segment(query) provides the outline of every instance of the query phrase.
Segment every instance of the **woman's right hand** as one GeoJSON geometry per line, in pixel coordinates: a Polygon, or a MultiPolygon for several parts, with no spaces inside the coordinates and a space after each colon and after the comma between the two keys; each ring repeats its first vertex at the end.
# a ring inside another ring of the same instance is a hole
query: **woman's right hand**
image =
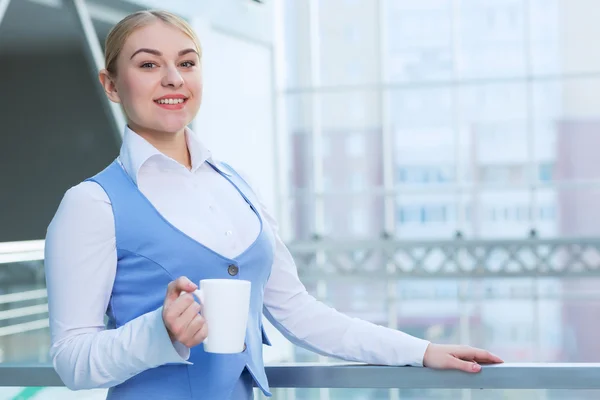
{"type": "Polygon", "coordinates": [[[169,283],[163,307],[162,317],[166,328],[172,341],[177,341],[189,348],[191,348],[203,342],[206,338],[208,334],[208,328],[205,320],[199,313],[201,309],[201,305],[195,301],[193,294],[189,293],[197,289],[197,286],[185,277],[181,277],[169,283]]]}

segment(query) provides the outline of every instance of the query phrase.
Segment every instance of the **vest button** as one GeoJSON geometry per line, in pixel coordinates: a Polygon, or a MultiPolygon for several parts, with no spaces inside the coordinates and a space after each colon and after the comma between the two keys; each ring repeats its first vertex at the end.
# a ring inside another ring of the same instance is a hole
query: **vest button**
{"type": "Polygon", "coordinates": [[[234,276],[238,275],[239,269],[236,265],[231,264],[233,265],[229,265],[228,270],[229,275],[234,276]]]}

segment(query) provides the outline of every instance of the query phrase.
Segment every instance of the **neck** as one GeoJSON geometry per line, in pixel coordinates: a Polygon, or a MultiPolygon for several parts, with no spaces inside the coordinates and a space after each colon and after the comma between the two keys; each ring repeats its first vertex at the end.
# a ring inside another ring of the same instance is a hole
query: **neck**
{"type": "Polygon", "coordinates": [[[129,125],[131,129],[146,140],[158,150],[162,153],[178,162],[188,169],[192,168],[190,155],[185,134],[185,129],[175,133],[167,132],[162,132],[140,129],[131,125],[129,125]]]}

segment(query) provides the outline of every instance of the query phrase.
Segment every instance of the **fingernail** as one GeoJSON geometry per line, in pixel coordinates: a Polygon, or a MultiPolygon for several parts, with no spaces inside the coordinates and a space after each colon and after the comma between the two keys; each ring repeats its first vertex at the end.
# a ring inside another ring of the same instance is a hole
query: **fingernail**
{"type": "Polygon", "coordinates": [[[479,371],[481,368],[482,367],[478,364],[473,364],[472,368],[474,372],[475,371],[479,371]]]}

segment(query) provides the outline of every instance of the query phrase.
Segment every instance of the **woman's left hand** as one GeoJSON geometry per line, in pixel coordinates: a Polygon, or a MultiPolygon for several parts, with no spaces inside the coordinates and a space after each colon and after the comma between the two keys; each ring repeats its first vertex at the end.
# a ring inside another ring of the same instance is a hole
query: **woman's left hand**
{"type": "Polygon", "coordinates": [[[423,366],[436,369],[455,369],[473,373],[481,370],[481,363],[488,364],[503,363],[503,360],[488,351],[468,346],[458,345],[441,345],[431,343],[427,348],[423,360],[423,366]]]}

